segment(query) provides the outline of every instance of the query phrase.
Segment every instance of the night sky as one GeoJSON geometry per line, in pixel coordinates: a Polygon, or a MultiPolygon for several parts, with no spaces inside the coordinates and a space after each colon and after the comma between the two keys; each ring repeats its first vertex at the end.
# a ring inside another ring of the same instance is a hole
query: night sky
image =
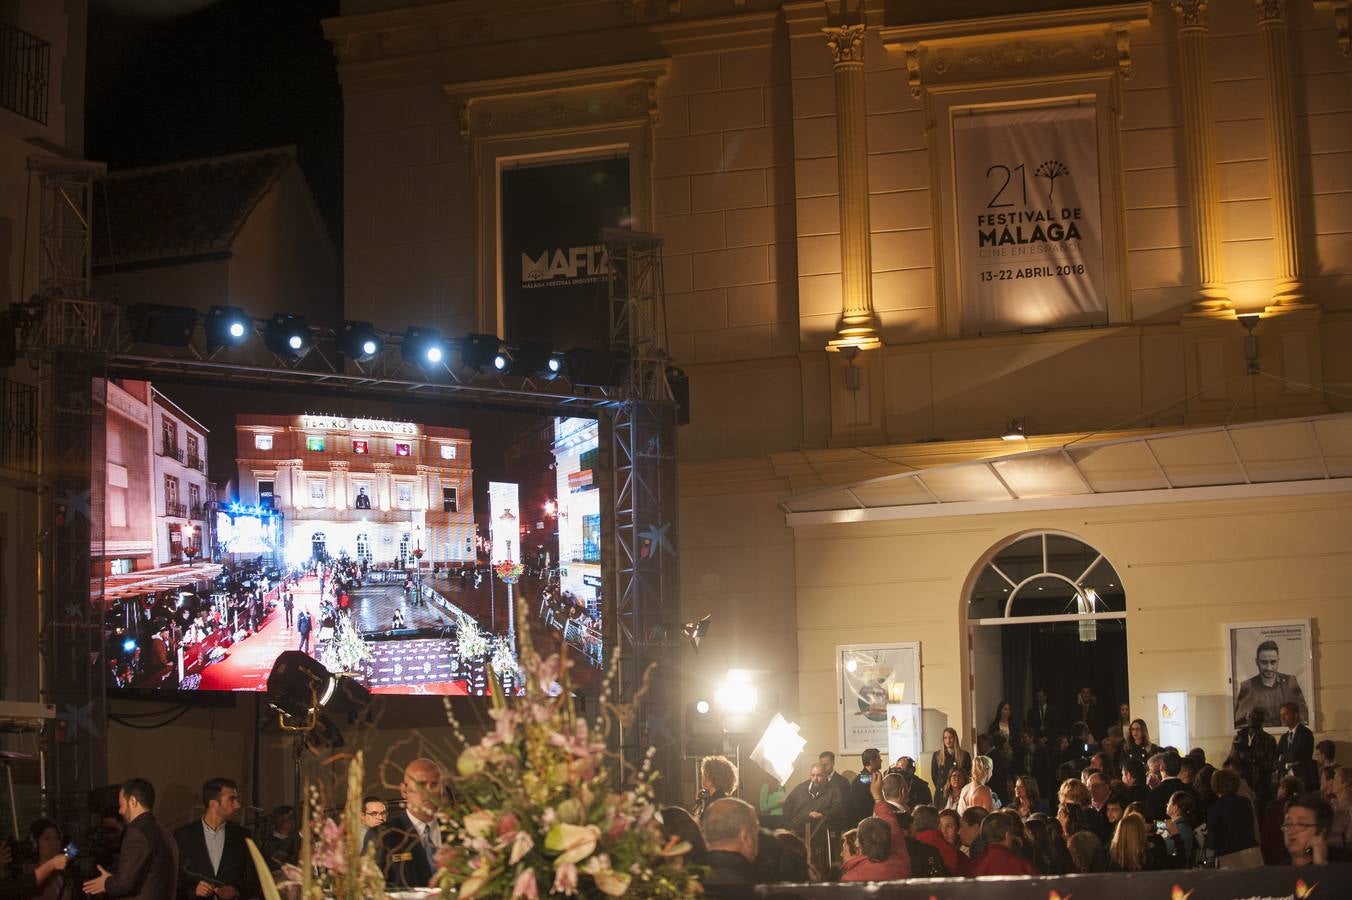
{"type": "Polygon", "coordinates": [[[292,144],[337,247],[341,248],[342,172],[342,105],[334,58],[321,30],[321,20],[338,14],[337,0],[90,0],[85,156],[117,168],[157,164],[292,144]]]}

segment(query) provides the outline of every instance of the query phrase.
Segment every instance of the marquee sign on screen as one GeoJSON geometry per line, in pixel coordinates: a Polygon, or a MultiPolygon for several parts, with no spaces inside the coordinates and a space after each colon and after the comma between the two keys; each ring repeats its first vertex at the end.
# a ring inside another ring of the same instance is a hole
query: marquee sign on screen
{"type": "Polygon", "coordinates": [[[626,155],[598,159],[504,169],[501,176],[501,273],[505,339],[510,342],[547,341],[560,348],[609,346],[608,260],[599,236],[603,227],[631,227],[629,163],[626,155]]]}
{"type": "Polygon", "coordinates": [[[1031,327],[1055,327],[1106,323],[1096,120],[1093,104],[978,112],[959,115],[953,120],[955,175],[963,332],[969,334],[1013,331],[1031,327]]]}

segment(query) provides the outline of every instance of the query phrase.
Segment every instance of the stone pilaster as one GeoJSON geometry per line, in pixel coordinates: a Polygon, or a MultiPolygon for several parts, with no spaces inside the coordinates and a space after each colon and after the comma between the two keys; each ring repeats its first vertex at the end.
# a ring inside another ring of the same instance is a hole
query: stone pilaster
{"type": "Polygon", "coordinates": [[[1209,87],[1207,5],[1206,0],[1170,0],[1178,23],[1178,46],[1183,107],[1183,128],[1186,176],[1192,223],[1191,236],[1197,265],[1197,289],[1189,315],[1229,315],[1231,310],[1223,269],[1220,216],[1209,87]]]}
{"type": "Polygon", "coordinates": [[[829,341],[827,349],[836,350],[844,346],[855,346],[865,350],[879,346],[876,316],[873,309],[871,290],[872,283],[867,154],[867,129],[864,75],[865,24],[860,23],[829,27],[823,30],[834,61],[834,85],[836,108],[842,295],[842,310],[835,340],[829,341]]]}
{"type": "Polygon", "coordinates": [[[1271,305],[1275,311],[1304,304],[1306,297],[1303,281],[1302,239],[1299,205],[1299,155],[1288,24],[1285,0],[1255,0],[1259,33],[1263,43],[1264,87],[1268,103],[1268,145],[1273,209],[1275,286],[1271,305]]]}

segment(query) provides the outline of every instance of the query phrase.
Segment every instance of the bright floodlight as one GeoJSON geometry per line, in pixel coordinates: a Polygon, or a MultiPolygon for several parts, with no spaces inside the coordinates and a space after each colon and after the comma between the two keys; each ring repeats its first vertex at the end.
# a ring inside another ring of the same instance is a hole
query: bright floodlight
{"type": "Polygon", "coordinates": [[[711,709],[709,701],[704,699],[700,699],[696,703],[695,707],[697,712],[701,715],[707,715],[711,709]]]}
{"type": "Polygon", "coordinates": [[[758,690],[751,681],[750,674],[744,670],[730,670],[715,692],[715,702],[722,712],[734,715],[744,715],[754,711],[758,702],[758,690]]]}
{"type": "Polygon", "coordinates": [[[303,338],[297,334],[293,334],[288,340],[288,346],[294,350],[300,350],[304,344],[303,338]]]}
{"type": "Polygon", "coordinates": [[[427,348],[425,354],[427,361],[433,363],[439,363],[443,357],[443,350],[438,346],[434,345],[427,348]]]}
{"type": "Polygon", "coordinates": [[[749,758],[778,780],[782,784],[787,783],[792,774],[795,761],[800,757],[806,746],[806,741],[799,733],[799,726],[784,719],[781,714],[776,713],[749,758]]]}
{"type": "Polygon", "coordinates": [[[134,639],[129,638],[124,641],[123,646],[124,651],[128,653],[135,651],[137,645],[134,639]]]}
{"type": "Polygon", "coordinates": [[[228,327],[228,332],[231,337],[236,338],[244,337],[245,327],[240,321],[232,321],[228,327]]]}
{"type": "Polygon", "coordinates": [[[505,353],[499,351],[494,357],[493,362],[494,368],[500,372],[506,369],[509,361],[505,353]]]}
{"type": "Polygon", "coordinates": [[[361,344],[362,354],[368,356],[373,356],[379,351],[379,345],[374,339],[368,339],[361,344]]]}

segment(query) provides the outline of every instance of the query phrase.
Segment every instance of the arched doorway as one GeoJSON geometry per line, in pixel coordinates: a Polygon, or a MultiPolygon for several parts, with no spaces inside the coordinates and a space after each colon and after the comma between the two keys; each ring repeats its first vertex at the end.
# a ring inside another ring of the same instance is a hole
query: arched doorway
{"type": "Polygon", "coordinates": [[[412,560],[410,542],[410,532],[403,533],[399,542],[398,557],[399,568],[409,568],[412,564],[412,560]]]}
{"type": "Polygon", "coordinates": [[[372,552],[370,546],[370,541],[368,533],[359,533],[356,538],[356,551],[357,561],[369,564],[372,560],[372,552]]]}
{"type": "Polygon", "coordinates": [[[1059,532],[1041,531],[1016,535],[995,546],[973,572],[967,597],[970,649],[972,727],[975,735],[988,731],[1000,701],[1010,702],[1016,728],[1028,716],[1038,690],[1044,691],[1051,718],[1049,749],[1055,751],[1055,735],[1066,732],[1084,716],[1076,695],[1087,686],[1098,701],[1089,727],[1097,739],[1118,719],[1119,704],[1128,702],[1125,591],[1114,567],[1102,553],[1076,537],[1059,532]]]}
{"type": "Polygon", "coordinates": [[[326,534],[323,532],[314,532],[311,537],[312,549],[312,557],[316,560],[322,561],[326,559],[326,534]]]}

